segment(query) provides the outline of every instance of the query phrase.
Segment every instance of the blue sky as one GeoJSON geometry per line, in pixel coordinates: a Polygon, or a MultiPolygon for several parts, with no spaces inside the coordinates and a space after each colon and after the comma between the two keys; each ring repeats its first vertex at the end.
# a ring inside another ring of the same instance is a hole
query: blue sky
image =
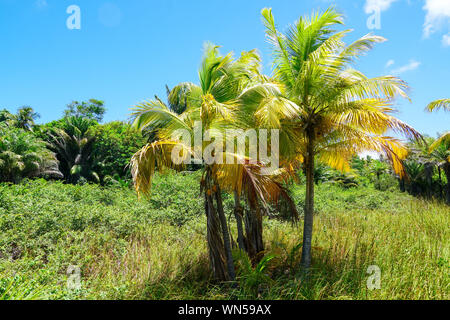
{"type": "Polygon", "coordinates": [[[19,106],[30,105],[41,114],[40,123],[60,118],[66,105],[73,100],[86,100],[93,98],[104,100],[108,110],[105,121],[126,119],[132,106],[157,94],[165,99],[165,84],[172,86],[183,81],[196,81],[204,41],[211,41],[222,46],[222,52],[247,50],[258,48],[263,58],[266,73],[271,71],[270,48],[265,40],[260,11],[263,7],[272,7],[278,26],[282,29],[302,15],[309,14],[314,9],[324,10],[332,4],[345,15],[346,28],[355,29],[346,41],[350,42],[372,31],[387,38],[388,42],[380,44],[359,62],[357,67],[369,76],[396,74],[409,83],[412,103],[400,100],[395,104],[399,111],[397,116],[420,131],[432,135],[450,129],[450,115],[443,112],[432,114],[424,113],[424,107],[432,100],[450,97],[450,0],[358,0],[354,1],[302,0],[279,0],[275,1],[255,0],[200,1],[164,0],[108,0],[0,0],[0,107],[15,111],[19,106]],[[81,11],[81,30],[69,30],[65,24],[70,15],[66,11],[70,5],[78,5],[81,11]],[[380,29],[369,30],[367,20],[380,11],[380,29]]]}

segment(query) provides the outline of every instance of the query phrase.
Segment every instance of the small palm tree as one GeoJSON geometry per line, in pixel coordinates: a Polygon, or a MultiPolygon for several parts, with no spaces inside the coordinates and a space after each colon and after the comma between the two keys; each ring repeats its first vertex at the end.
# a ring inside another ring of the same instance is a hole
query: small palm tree
{"type": "Polygon", "coordinates": [[[70,117],[64,119],[64,128],[52,128],[48,133],[48,144],[50,149],[55,152],[60,162],[60,169],[67,181],[71,183],[77,183],[80,179],[100,183],[100,178],[94,169],[96,162],[93,156],[93,145],[95,141],[95,137],[90,132],[90,127],[94,124],[93,120],[86,119],[81,117],[70,117]]]}
{"type": "MultiPolygon", "coordinates": [[[[445,173],[447,178],[446,199],[447,203],[450,204],[450,130],[440,136],[429,148],[430,153],[435,152],[436,157],[437,156],[441,163],[438,168],[442,167],[445,173]]],[[[432,102],[428,105],[426,109],[428,112],[432,112],[441,109],[445,111],[450,111],[450,99],[441,99],[432,102]]]]}
{"type": "Polygon", "coordinates": [[[47,149],[44,142],[38,139],[31,134],[22,129],[14,128],[8,128],[4,126],[0,126],[0,181],[18,183],[24,178],[30,178],[38,176],[42,176],[61,177],[62,175],[58,170],[58,163],[54,154],[47,149]]]}
{"type": "Polygon", "coordinates": [[[1,110],[0,111],[0,124],[9,125],[7,126],[12,126],[15,118],[15,116],[7,110],[5,109],[1,110]]]}
{"type": "Polygon", "coordinates": [[[33,108],[32,108],[28,106],[24,106],[18,110],[17,114],[15,117],[15,123],[16,127],[29,131],[31,131],[33,128],[35,124],[35,120],[39,118],[40,116],[38,113],[34,112],[33,108]]]}
{"type": "MultiPolygon", "coordinates": [[[[436,166],[438,170],[439,183],[440,191],[440,196],[445,196],[441,193],[443,192],[442,187],[443,186],[442,179],[442,175],[441,171],[444,170],[445,175],[446,173],[447,183],[449,180],[449,173],[448,175],[449,168],[448,170],[450,159],[450,143],[443,142],[431,149],[429,155],[431,159],[430,159],[436,166]]],[[[449,192],[446,190],[446,194],[449,192]]]]}
{"type": "Polygon", "coordinates": [[[376,178],[376,182],[375,187],[380,190],[381,188],[381,177],[382,175],[387,173],[389,169],[388,165],[386,163],[379,160],[374,160],[370,162],[370,165],[369,169],[371,173],[375,174],[376,178]]]}

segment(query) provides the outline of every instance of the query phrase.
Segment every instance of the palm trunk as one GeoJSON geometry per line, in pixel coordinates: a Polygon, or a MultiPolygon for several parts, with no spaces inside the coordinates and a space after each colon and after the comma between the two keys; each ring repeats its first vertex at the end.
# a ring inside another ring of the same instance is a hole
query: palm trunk
{"type": "Polygon", "coordinates": [[[222,240],[220,236],[220,222],[215,211],[212,197],[205,192],[205,210],[207,217],[207,239],[210,262],[211,268],[213,272],[214,278],[218,280],[227,280],[227,276],[226,272],[225,263],[224,248],[222,240]]]}
{"type": "Polygon", "coordinates": [[[432,196],[432,183],[433,167],[432,163],[428,162],[425,165],[425,169],[426,183],[427,187],[426,194],[427,198],[431,198],[432,196]]]}
{"type": "Polygon", "coordinates": [[[245,249],[244,241],[243,228],[242,215],[243,217],[243,209],[240,202],[240,197],[236,191],[234,193],[235,206],[234,213],[237,225],[238,237],[237,239],[238,243],[239,249],[244,251],[245,249]]]}
{"type": "Polygon", "coordinates": [[[226,261],[224,244],[221,237],[220,224],[221,224],[214,205],[211,190],[212,183],[209,171],[207,171],[205,179],[205,211],[207,218],[207,240],[209,252],[210,263],[215,279],[220,280],[228,280],[228,276],[226,270],[226,261]]]}
{"type": "Polygon", "coordinates": [[[447,180],[446,195],[446,201],[449,206],[450,204],[450,162],[446,162],[444,165],[444,171],[446,175],[447,180]]]}
{"type": "Polygon", "coordinates": [[[262,216],[262,210],[258,203],[257,202],[256,211],[256,222],[257,234],[256,238],[257,248],[257,252],[259,253],[264,251],[263,235],[262,216]]]}
{"type": "Polygon", "coordinates": [[[223,207],[223,203],[221,193],[220,187],[216,183],[216,190],[215,194],[217,205],[217,210],[218,214],[221,224],[222,228],[223,240],[226,257],[227,265],[228,275],[231,281],[235,281],[235,276],[234,263],[232,255],[231,246],[230,235],[228,231],[228,227],[223,207]]]}
{"type": "Polygon", "coordinates": [[[437,169],[438,167],[439,186],[439,197],[442,198],[443,198],[444,195],[443,194],[442,179],[441,168],[438,164],[437,169]]]}
{"type": "Polygon", "coordinates": [[[247,211],[244,219],[246,235],[246,246],[247,252],[249,256],[253,263],[256,263],[258,260],[260,252],[264,251],[263,237],[262,230],[262,216],[258,205],[259,204],[255,203],[250,206],[249,210],[247,211]]]}
{"type": "Polygon", "coordinates": [[[405,186],[405,182],[404,178],[399,178],[399,187],[401,192],[405,192],[406,190],[405,186]]]}
{"type": "Polygon", "coordinates": [[[311,257],[312,237],[313,225],[314,203],[314,133],[313,129],[309,129],[307,135],[308,133],[308,140],[306,160],[305,164],[306,178],[306,186],[305,209],[304,220],[303,243],[301,262],[305,273],[307,273],[310,267],[311,263],[311,257]]]}

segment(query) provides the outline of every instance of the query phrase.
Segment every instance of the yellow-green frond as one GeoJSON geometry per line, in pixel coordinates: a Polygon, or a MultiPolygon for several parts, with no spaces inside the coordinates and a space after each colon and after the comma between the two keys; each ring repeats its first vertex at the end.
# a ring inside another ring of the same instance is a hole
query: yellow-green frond
{"type": "Polygon", "coordinates": [[[450,111],[450,99],[439,99],[441,100],[436,100],[432,102],[427,106],[426,110],[430,112],[432,112],[436,110],[442,109],[446,111],[450,111]]]}

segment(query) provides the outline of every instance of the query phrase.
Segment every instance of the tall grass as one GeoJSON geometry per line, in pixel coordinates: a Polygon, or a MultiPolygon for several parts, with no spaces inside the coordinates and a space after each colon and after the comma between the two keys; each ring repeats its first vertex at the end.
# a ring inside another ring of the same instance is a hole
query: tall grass
{"type": "MultiPolygon", "coordinates": [[[[133,191],[121,188],[102,188],[92,185],[74,186],[36,181],[17,186],[0,186],[0,299],[449,299],[449,207],[437,202],[427,202],[398,193],[377,191],[371,188],[342,189],[337,186],[323,184],[318,187],[313,243],[313,267],[309,280],[304,279],[299,272],[299,260],[301,255],[302,223],[296,225],[276,219],[264,219],[264,237],[266,244],[266,257],[258,266],[252,266],[246,257],[235,250],[239,287],[213,282],[209,269],[206,242],[205,220],[201,200],[198,196],[198,175],[156,177],[153,198],[138,202],[133,191]],[[81,268],[81,289],[74,291],[67,288],[67,269],[72,264],[81,268]],[[369,265],[377,265],[381,271],[380,289],[369,290],[367,285],[369,265]]],[[[296,185],[291,191],[301,212],[304,188],[296,185]]],[[[229,210],[232,205],[232,199],[226,198],[225,203],[229,210]]]]}

